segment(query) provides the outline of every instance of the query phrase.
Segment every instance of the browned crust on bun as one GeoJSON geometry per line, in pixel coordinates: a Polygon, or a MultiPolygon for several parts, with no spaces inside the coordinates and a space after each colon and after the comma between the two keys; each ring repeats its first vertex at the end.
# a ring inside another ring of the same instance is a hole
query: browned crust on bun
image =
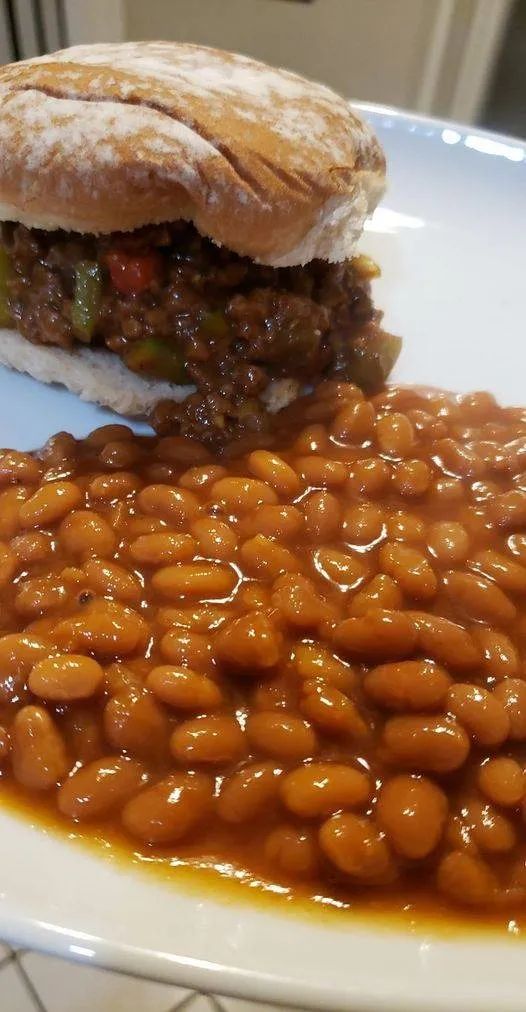
{"type": "Polygon", "coordinates": [[[272,266],[302,264],[316,258],[342,262],[351,255],[367,214],[372,212],[384,189],[385,159],[374,134],[342,97],[325,87],[242,56],[203,47],[172,42],[82,45],[47,56],[0,68],[0,219],[19,221],[29,226],[100,234],[137,228],[146,224],[181,219],[192,221],[200,233],[236,252],[272,266]]]}

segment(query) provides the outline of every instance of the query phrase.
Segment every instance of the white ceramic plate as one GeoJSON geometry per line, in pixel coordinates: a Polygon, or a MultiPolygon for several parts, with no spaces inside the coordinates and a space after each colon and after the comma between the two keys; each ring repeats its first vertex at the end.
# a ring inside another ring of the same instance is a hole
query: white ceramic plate
{"type": "MultiPolygon", "coordinates": [[[[523,1012],[526,989],[526,952],[520,940],[476,936],[434,937],[432,933],[406,933],[348,917],[328,922],[248,905],[178,890],[156,877],[94,854],[10,814],[0,813],[0,937],[28,946],[204,990],[328,1010],[368,1010],[381,1012],[523,1012]]],[[[526,404],[524,321],[526,262],[526,147],[519,142],[464,127],[406,115],[387,108],[361,106],[378,131],[389,158],[390,189],[369,227],[363,247],[381,263],[384,274],[375,291],[377,304],[385,307],[387,328],[404,335],[404,350],[395,377],[401,381],[463,389],[492,389],[504,403],[526,404]]],[[[65,428],[80,436],[112,416],[60,390],[43,387],[30,379],[0,371],[0,443],[21,448],[39,445],[52,433],[65,428]]]]}

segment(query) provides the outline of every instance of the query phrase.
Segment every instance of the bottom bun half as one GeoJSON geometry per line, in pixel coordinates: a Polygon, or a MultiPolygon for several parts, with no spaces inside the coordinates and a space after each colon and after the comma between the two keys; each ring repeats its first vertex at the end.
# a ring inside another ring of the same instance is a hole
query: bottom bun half
{"type": "MultiPolygon", "coordinates": [[[[13,330],[0,328],[0,364],[26,374],[48,384],[54,383],[61,384],[84,400],[97,403],[123,415],[141,418],[147,417],[159,401],[167,399],[182,402],[195,390],[195,386],[171,384],[165,381],[140,376],[128,369],[116,354],[101,348],[94,349],[78,346],[72,350],[65,350],[56,346],[33,344],[13,330]]],[[[281,378],[270,383],[262,397],[269,412],[274,413],[289,405],[300,393],[300,385],[295,379],[281,378]]]]}

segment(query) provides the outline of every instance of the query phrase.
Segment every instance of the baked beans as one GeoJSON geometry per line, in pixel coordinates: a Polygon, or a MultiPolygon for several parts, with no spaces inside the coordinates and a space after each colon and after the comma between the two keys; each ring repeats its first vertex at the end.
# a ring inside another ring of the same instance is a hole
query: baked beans
{"type": "Polygon", "coordinates": [[[264,612],[255,611],[239,617],[230,623],[225,623],[215,638],[215,648],[221,661],[237,669],[243,669],[249,674],[254,670],[272,668],[276,666],[280,658],[282,646],[282,637],[275,625],[264,612]]]}
{"type": "Polygon", "coordinates": [[[141,688],[131,687],[114,695],[106,704],[103,714],[103,727],[105,738],[114,749],[120,750],[126,754],[146,759],[149,757],[153,759],[167,752],[170,727],[166,713],[158,704],[156,696],[143,692],[141,688]]]}
{"type": "Polygon", "coordinates": [[[399,610],[403,603],[403,596],[397,584],[387,574],[380,573],[375,576],[355,595],[350,603],[349,610],[352,616],[362,616],[373,610],[399,610]]]}
{"type": "Polygon", "coordinates": [[[58,793],[58,806],[60,811],[68,817],[77,821],[87,820],[109,815],[112,811],[120,809],[130,797],[135,795],[143,785],[145,778],[142,766],[134,760],[120,756],[107,756],[102,759],[87,763],[68,777],[62,785],[58,793]]]}
{"type": "Polygon", "coordinates": [[[84,655],[66,654],[68,655],[54,655],[38,662],[33,666],[28,679],[28,687],[35,696],[52,701],[72,702],[76,700],[91,698],[101,689],[104,676],[101,666],[93,659],[84,655]]]}
{"type": "Polygon", "coordinates": [[[319,833],[319,840],[322,850],[329,861],[341,872],[359,882],[378,884],[389,881],[393,877],[394,869],[392,857],[385,837],[372,819],[361,817],[344,811],[332,816],[322,824],[319,833]]]}
{"type": "Polygon", "coordinates": [[[367,400],[353,384],[329,383],[278,416],[275,430],[215,459],[194,440],[137,436],[124,426],[103,427],[81,442],[62,432],[38,455],[0,451],[0,791],[30,797],[37,792],[64,823],[83,822],[99,835],[119,830],[134,848],[171,859],[211,855],[262,878],[346,900],[383,890],[403,901],[418,892],[446,904],[516,912],[526,903],[526,618],[526,416],[479,394],[462,398],[392,389],[367,400]]]}
{"type": "Polygon", "coordinates": [[[195,719],[180,722],[171,735],[170,746],[173,757],[180,762],[190,765],[199,764],[213,764],[234,763],[240,760],[246,751],[245,736],[239,724],[233,717],[220,715],[216,716],[201,716],[195,719]]]}
{"type": "Polygon", "coordinates": [[[510,732],[510,719],[502,702],[496,698],[492,693],[477,685],[462,683],[457,683],[449,689],[447,700],[448,708],[469,732],[478,744],[491,746],[500,745],[505,741],[510,732]]]}
{"type": "Polygon", "coordinates": [[[289,773],[281,782],[280,793],[284,804],[289,811],[301,818],[314,818],[330,814],[344,808],[363,808],[371,797],[372,785],[369,777],[364,772],[345,764],[313,762],[307,765],[301,766],[289,773]]]}
{"type": "Polygon", "coordinates": [[[301,827],[286,824],[280,826],[271,832],[265,840],[264,851],[266,857],[274,868],[293,880],[300,879],[311,879],[315,877],[319,869],[319,850],[315,835],[309,827],[301,827]]]}
{"type": "Polygon", "coordinates": [[[370,669],[364,678],[363,685],[366,692],[377,705],[386,709],[403,712],[433,710],[442,708],[452,681],[447,671],[432,661],[420,660],[410,660],[383,665],[370,669]]]}
{"type": "Polygon", "coordinates": [[[514,759],[506,756],[490,758],[481,765],[478,775],[477,781],[480,790],[485,797],[496,804],[505,807],[515,807],[520,804],[526,792],[526,785],[525,772],[521,764],[514,759]]]}
{"type": "Polygon", "coordinates": [[[205,775],[191,771],[184,773],[173,773],[137,794],[128,801],[122,812],[122,819],[124,826],[131,836],[147,844],[164,844],[176,842],[189,834],[199,823],[203,822],[211,810],[213,801],[213,781],[205,775]]]}
{"type": "Polygon", "coordinates": [[[262,815],[278,797],[279,785],[282,770],[269,761],[245,766],[223,780],[217,803],[217,810],[220,818],[228,823],[237,824],[244,823],[262,815]]]}
{"type": "Polygon", "coordinates": [[[408,859],[420,859],[428,856],[439,844],[448,813],[448,802],[446,794],[441,788],[426,777],[420,777],[399,775],[393,777],[384,784],[379,793],[377,804],[377,816],[379,824],[394,849],[408,859]]]}

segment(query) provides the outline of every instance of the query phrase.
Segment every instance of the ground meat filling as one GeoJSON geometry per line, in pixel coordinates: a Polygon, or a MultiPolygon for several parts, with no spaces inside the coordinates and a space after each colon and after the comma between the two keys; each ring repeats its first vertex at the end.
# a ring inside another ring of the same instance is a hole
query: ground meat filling
{"type": "Polygon", "coordinates": [[[247,431],[254,433],[267,431],[269,420],[264,394],[272,380],[289,377],[307,385],[328,374],[355,381],[370,391],[381,386],[397,355],[399,342],[379,329],[380,316],[370,300],[369,283],[375,267],[363,256],[339,265],[315,261],[303,267],[275,268],[263,266],[212,244],[187,223],[172,223],[98,237],[30,229],[9,222],[2,226],[3,255],[7,265],[5,313],[29,342],[72,348],[77,342],[106,347],[119,356],[131,371],[177,384],[195,384],[196,390],[182,405],[170,400],[158,403],[151,420],[158,432],[177,432],[222,442],[247,431]]]}

